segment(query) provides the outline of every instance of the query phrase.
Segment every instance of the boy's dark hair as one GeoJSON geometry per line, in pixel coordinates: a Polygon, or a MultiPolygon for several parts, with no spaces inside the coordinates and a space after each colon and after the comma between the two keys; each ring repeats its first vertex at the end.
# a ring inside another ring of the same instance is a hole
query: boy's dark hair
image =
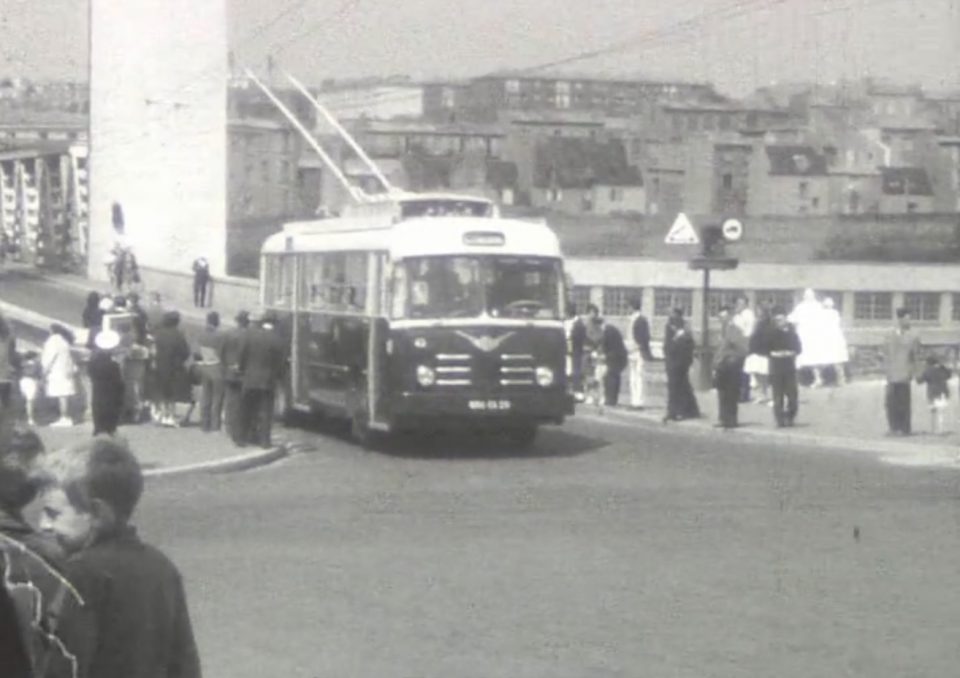
{"type": "Polygon", "coordinates": [[[638,297],[633,297],[630,302],[630,307],[635,311],[641,310],[642,306],[642,300],[638,297]]]}
{"type": "Polygon", "coordinates": [[[38,457],[45,452],[42,440],[32,429],[5,425],[3,433],[3,442],[0,448],[0,507],[10,511],[18,512],[30,503],[36,495],[39,485],[33,469],[38,457]]]}
{"type": "Polygon", "coordinates": [[[115,512],[119,521],[125,522],[131,517],[142,494],[143,478],[139,462],[124,441],[107,436],[99,436],[59,453],[50,470],[55,482],[61,485],[71,503],[82,510],[89,511],[93,500],[98,499],[109,505],[115,512]]]}
{"type": "Polygon", "coordinates": [[[220,314],[216,311],[211,311],[207,313],[206,320],[207,325],[215,328],[219,327],[220,323],[220,314]]]}
{"type": "Polygon", "coordinates": [[[595,304],[592,303],[588,304],[586,309],[588,315],[594,313],[598,315],[600,314],[599,307],[595,304]]]}

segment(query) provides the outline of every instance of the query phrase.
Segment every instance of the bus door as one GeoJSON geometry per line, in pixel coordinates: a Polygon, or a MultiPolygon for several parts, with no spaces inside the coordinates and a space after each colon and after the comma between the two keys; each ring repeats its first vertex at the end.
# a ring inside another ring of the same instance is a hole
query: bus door
{"type": "Polygon", "coordinates": [[[299,343],[301,348],[300,387],[305,398],[318,405],[345,413],[349,412],[351,398],[366,368],[368,331],[368,321],[365,310],[367,298],[366,253],[340,252],[308,255],[304,278],[305,309],[299,320],[299,343]]]}

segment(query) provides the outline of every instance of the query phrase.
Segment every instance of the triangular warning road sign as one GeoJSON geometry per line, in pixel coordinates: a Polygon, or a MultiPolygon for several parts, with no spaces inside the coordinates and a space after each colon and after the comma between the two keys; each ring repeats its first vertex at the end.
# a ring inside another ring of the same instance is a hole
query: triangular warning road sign
{"type": "Polygon", "coordinates": [[[686,214],[682,212],[679,212],[670,230],[663,241],[667,244],[698,244],[700,241],[696,231],[686,214]]]}

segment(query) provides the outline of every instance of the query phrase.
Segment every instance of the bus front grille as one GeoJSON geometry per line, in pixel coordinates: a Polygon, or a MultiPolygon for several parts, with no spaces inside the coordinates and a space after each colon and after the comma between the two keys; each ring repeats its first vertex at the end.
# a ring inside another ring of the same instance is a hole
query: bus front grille
{"type": "Polygon", "coordinates": [[[530,386],[535,384],[535,369],[533,363],[533,356],[529,354],[502,354],[499,370],[499,385],[504,386],[530,386]]]}
{"type": "Polygon", "coordinates": [[[469,386],[473,384],[471,358],[470,354],[438,354],[436,370],[437,378],[435,383],[439,386],[469,386]]]}

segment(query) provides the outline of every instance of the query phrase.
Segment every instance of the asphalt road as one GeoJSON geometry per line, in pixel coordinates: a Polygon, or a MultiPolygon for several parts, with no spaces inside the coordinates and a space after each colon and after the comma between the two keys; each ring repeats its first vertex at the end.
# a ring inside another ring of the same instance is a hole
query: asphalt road
{"type": "Polygon", "coordinates": [[[453,439],[397,446],[387,453],[364,451],[335,436],[308,431],[289,434],[304,444],[292,458],[273,466],[236,475],[180,477],[151,481],[138,520],[143,535],[172,554],[184,573],[206,676],[215,678],[306,677],[505,677],[710,676],[956,676],[960,634],[960,475],[950,471],[895,468],[841,453],[760,445],[720,432],[715,438],[667,434],[658,429],[576,421],[544,433],[533,451],[520,455],[498,452],[494,443],[467,445],[453,439]]]}

